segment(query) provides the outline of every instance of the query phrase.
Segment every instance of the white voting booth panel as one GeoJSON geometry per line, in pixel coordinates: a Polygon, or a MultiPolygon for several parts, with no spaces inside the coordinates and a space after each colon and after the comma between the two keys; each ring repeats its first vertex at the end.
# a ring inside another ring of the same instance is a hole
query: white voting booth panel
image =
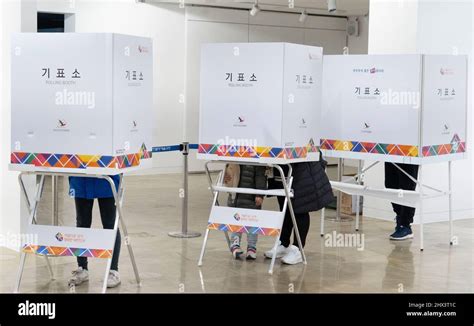
{"type": "Polygon", "coordinates": [[[14,35],[12,39],[12,110],[11,169],[27,171],[48,171],[73,173],[116,174],[133,169],[151,166],[152,77],[152,42],[148,38],[106,33],[25,33],[14,35]]]}
{"type": "Polygon", "coordinates": [[[224,43],[202,45],[201,57],[200,124],[198,158],[210,160],[240,160],[267,163],[283,163],[319,159],[317,148],[319,135],[322,65],[322,48],[288,43],[224,43]]]}
{"type": "Polygon", "coordinates": [[[467,57],[463,55],[330,55],[324,57],[323,75],[322,122],[320,146],[325,155],[332,157],[362,159],[417,164],[452,160],[465,158],[466,151],[467,91],[467,57]]]}

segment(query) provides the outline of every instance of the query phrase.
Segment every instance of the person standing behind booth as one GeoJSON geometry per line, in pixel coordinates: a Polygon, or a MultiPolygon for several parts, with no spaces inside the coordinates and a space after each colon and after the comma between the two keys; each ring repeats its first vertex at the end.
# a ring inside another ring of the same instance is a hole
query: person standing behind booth
{"type": "MultiPolygon", "coordinates": [[[[101,219],[104,229],[114,229],[116,214],[116,207],[110,183],[105,179],[81,177],[69,177],[70,189],[70,196],[74,197],[76,210],[76,227],[90,228],[92,223],[92,214],[94,199],[98,200],[101,219]]],[[[107,281],[107,287],[112,288],[117,286],[121,283],[118,268],[118,263],[121,245],[121,238],[119,229],[117,229],[117,234],[113,251],[111,267],[107,281]]],[[[77,286],[89,280],[88,267],[88,261],[87,257],[77,257],[78,268],[72,272],[72,276],[69,280],[69,286],[77,286]]],[[[112,177],[118,192],[118,187],[120,180],[119,174],[112,177]]]]}
{"type": "MultiPolygon", "coordinates": [[[[331,202],[334,198],[331,185],[325,171],[327,163],[321,156],[321,160],[314,162],[305,162],[292,164],[293,170],[293,183],[292,187],[294,195],[292,202],[293,208],[298,229],[303,247],[305,246],[306,240],[310,225],[310,217],[309,212],[317,211],[323,208],[331,202]]],[[[281,258],[283,263],[292,265],[297,264],[302,262],[302,255],[299,249],[296,235],[293,236],[293,244],[291,245],[291,236],[294,227],[289,210],[287,208],[280,236],[280,243],[277,248],[276,253],[276,258],[281,258]]],[[[274,178],[269,179],[269,189],[282,189],[283,187],[278,170],[274,169],[273,172],[274,178]]],[[[286,197],[277,197],[281,211],[283,209],[285,198],[286,197]]],[[[269,250],[264,253],[265,257],[269,258],[273,258],[273,250],[269,250]]],[[[286,176],[288,172],[288,166],[281,166],[286,176]]]]}
{"type": "MultiPolygon", "coordinates": [[[[403,171],[404,171],[416,180],[417,179],[419,166],[417,165],[397,163],[398,168],[393,164],[389,162],[385,162],[385,187],[392,189],[415,190],[417,185],[415,181],[411,180],[403,171]]],[[[390,240],[403,240],[413,238],[413,233],[411,227],[411,223],[413,223],[413,219],[415,212],[415,208],[392,203],[393,210],[396,214],[396,224],[395,231],[390,236],[390,240]]]]}

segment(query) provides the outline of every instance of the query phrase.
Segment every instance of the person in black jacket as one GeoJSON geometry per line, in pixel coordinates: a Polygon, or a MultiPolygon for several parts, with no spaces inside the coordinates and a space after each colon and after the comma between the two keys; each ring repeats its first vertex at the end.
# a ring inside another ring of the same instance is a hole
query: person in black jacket
{"type": "MultiPolygon", "coordinates": [[[[333,194],[331,185],[325,171],[327,163],[321,156],[321,161],[311,162],[305,162],[292,164],[293,170],[293,187],[294,196],[292,203],[296,221],[303,247],[305,246],[307,234],[309,230],[310,222],[309,212],[321,210],[333,200],[333,194]]],[[[276,258],[282,258],[282,262],[288,264],[296,264],[302,262],[302,256],[297,243],[296,235],[294,235],[293,244],[291,246],[291,235],[293,232],[293,224],[289,210],[287,208],[280,236],[280,244],[277,248],[276,253],[276,258]]],[[[282,189],[283,187],[278,170],[274,169],[274,178],[269,180],[269,189],[282,189]]],[[[277,197],[279,204],[281,210],[283,208],[285,197],[277,197]]],[[[273,250],[265,251],[265,257],[269,258],[273,258],[273,250]]],[[[288,167],[282,166],[286,176],[288,171],[288,167]]]]}

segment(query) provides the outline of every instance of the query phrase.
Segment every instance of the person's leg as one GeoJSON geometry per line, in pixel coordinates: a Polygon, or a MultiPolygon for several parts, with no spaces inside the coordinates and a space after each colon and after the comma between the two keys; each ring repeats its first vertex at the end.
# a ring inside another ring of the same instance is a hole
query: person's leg
{"type": "MultiPolygon", "coordinates": [[[[288,208],[287,209],[285,213],[285,214],[283,223],[280,236],[281,246],[282,244],[285,248],[289,246],[291,242],[291,234],[293,230],[293,226],[290,214],[288,208]]],[[[285,197],[279,197],[281,196],[277,197],[279,203],[280,209],[281,210],[282,210],[284,205],[285,197]]]]}
{"type": "MultiPolygon", "coordinates": [[[[295,214],[295,217],[297,225],[301,240],[302,245],[304,248],[310,225],[310,217],[309,213],[302,213],[300,214],[295,214]]],[[[293,241],[293,245],[297,247],[299,247],[298,241],[297,240],[296,233],[294,233],[293,241]]]]}
{"type": "Polygon", "coordinates": [[[247,235],[247,245],[248,249],[250,247],[255,248],[257,247],[258,235],[259,234],[255,234],[249,233],[247,235]]]}
{"type": "MultiPolygon", "coordinates": [[[[415,214],[415,208],[407,206],[401,206],[400,219],[400,224],[408,227],[413,222],[413,218],[415,214]]],[[[401,189],[415,191],[417,184],[406,175],[400,171],[401,175],[399,181],[401,189]]],[[[410,164],[399,164],[400,169],[401,168],[411,176],[415,179],[417,179],[419,166],[410,164]]]]}
{"type": "MultiPolygon", "coordinates": [[[[384,170],[385,174],[385,188],[390,189],[400,189],[400,183],[399,183],[401,171],[395,166],[390,162],[385,162],[384,170]]],[[[393,211],[396,213],[397,217],[397,224],[399,224],[399,218],[398,218],[401,213],[402,209],[401,205],[394,203],[392,203],[393,211]]]]}
{"type": "Polygon", "coordinates": [[[243,251],[240,244],[241,243],[242,233],[236,232],[232,232],[230,235],[230,250],[234,258],[237,259],[243,254],[243,251]]]}
{"type": "MultiPolygon", "coordinates": [[[[79,198],[75,198],[76,220],[76,227],[90,228],[92,221],[92,212],[94,200],[92,199],[79,198]]],[[[86,270],[88,269],[88,262],[87,257],[77,257],[77,262],[79,267],[81,267],[86,270]]]]}
{"type": "Polygon", "coordinates": [[[247,251],[246,258],[252,260],[257,258],[257,253],[256,255],[257,248],[258,234],[254,234],[248,233],[247,236],[247,251]]]}
{"type": "MultiPolygon", "coordinates": [[[[115,201],[113,197],[108,198],[100,198],[98,199],[101,218],[102,224],[105,229],[113,229],[114,227],[116,215],[116,210],[115,201]]],[[[117,234],[115,243],[113,251],[111,269],[112,270],[118,271],[118,264],[121,246],[121,237],[120,232],[118,227],[117,229],[117,234]]]]}

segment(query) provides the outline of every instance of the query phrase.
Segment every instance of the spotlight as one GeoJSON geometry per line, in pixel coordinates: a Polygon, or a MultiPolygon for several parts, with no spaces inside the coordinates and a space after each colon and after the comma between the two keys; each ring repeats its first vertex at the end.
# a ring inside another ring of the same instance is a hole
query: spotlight
{"type": "Polygon", "coordinates": [[[256,2],[252,7],[250,11],[250,15],[252,16],[256,16],[258,12],[262,11],[261,10],[256,2]]]}
{"type": "Polygon", "coordinates": [[[336,0],[327,0],[328,10],[328,12],[333,12],[337,10],[336,5],[336,0]]]}
{"type": "Polygon", "coordinates": [[[306,11],[306,9],[304,9],[301,13],[301,15],[299,17],[299,21],[300,23],[304,23],[304,22],[306,19],[308,15],[306,11]]]}

